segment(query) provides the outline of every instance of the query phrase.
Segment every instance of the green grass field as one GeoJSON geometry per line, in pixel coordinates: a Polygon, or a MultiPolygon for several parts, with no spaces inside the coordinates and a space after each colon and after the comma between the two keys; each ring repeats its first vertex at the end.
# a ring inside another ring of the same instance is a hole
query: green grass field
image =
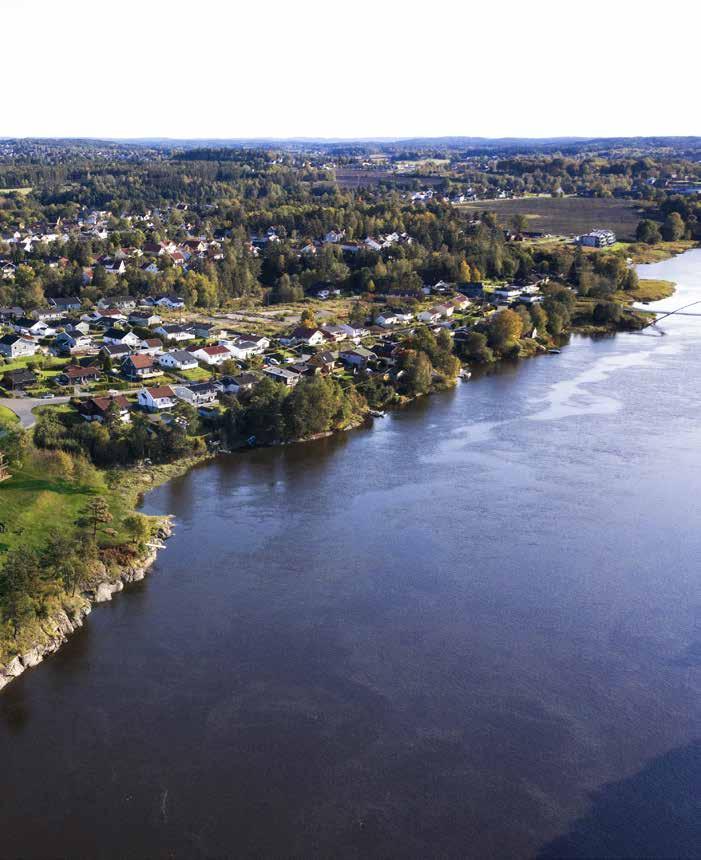
{"type": "Polygon", "coordinates": [[[574,236],[598,227],[612,229],[620,239],[630,240],[634,237],[637,224],[644,215],[640,207],[645,205],[639,201],[609,199],[564,197],[560,198],[534,197],[529,198],[483,201],[460,204],[458,208],[467,213],[489,211],[495,212],[499,221],[504,227],[508,227],[515,214],[524,214],[528,220],[526,230],[562,236],[574,236]]]}
{"type": "Polygon", "coordinates": [[[0,404],[0,431],[4,428],[16,428],[19,424],[19,418],[8,408],[0,404]]]}
{"type": "Polygon", "coordinates": [[[12,471],[12,477],[0,483],[0,519],[5,529],[0,536],[0,552],[15,548],[39,548],[44,545],[48,533],[53,529],[72,535],[78,532],[77,522],[83,514],[90,499],[99,494],[108,500],[113,520],[106,528],[113,529],[116,534],[107,534],[102,527],[98,532],[98,541],[105,545],[119,544],[126,539],[121,521],[133,510],[124,495],[109,488],[106,473],[90,468],[84,481],[61,475],[50,460],[51,455],[47,452],[37,451],[30,447],[21,468],[12,471]]]}

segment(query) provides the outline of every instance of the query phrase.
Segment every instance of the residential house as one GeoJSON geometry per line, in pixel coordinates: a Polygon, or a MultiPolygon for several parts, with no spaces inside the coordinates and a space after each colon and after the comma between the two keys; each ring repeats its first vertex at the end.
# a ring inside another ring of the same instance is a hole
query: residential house
{"type": "Polygon", "coordinates": [[[180,370],[181,371],[194,369],[198,367],[198,360],[193,354],[187,351],[176,349],[158,356],[157,361],[160,367],[168,369],[180,370]]]}
{"type": "Polygon", "coordinates": [[[453,307],[457,310],[464,310],[468,308],[471,304],[471,300],[461,293],[457,293],[452,300],[453,307]]]}
{"type": "Polygon", "coordinates": [[[12,325],[14,331],[22,335],[38,337],[48,337],[55,334],[55,330],[47,325],[44,321],[23,317],[15,321],[12,325]]]}
{"type": "Polygon", "coordinates": [[[288,387],[292,387],[297,384],[300,378],[299,374],[285,368],[271,366],[267,366],[263,372],[267,376],[275,381],[280,383],[288,387]]]}
{"type": "Polygon", "coordinates": [[[6,372],[2,378],[2,384],[6,389],[15,390],[23,390],[36,384],[38,377],[34,372],[26,368],[21,368],[16,370],[6,372]]]}
{"type": "Polygon", "coordinates": [[[73,335],[65,331],[57,334],[53,342],[53,347],[58,353],[71,354],[85,352],[93,348],[93,339],[88,335],[84,335],[77,332],[73,335]]]}
{"type": "Polygon", "coordinates": [[[394,312],[389,310],[385,310],[378,315],[375,319],[375,323],[383,327],[389,327],[397,324],[398,322],[397,314],[394,312]]]}
{"type": "Polygon", "coordinates": [[[378,359],[376,353],[360,345],[350,349],[340,352],[339,359],[345,365],[355,368],[365,368],[369,361],[378,359]]]}
{"type": "Polygon", "coordinates": [[[154,357],[150,355],[134,354],[126,357],[122,364],[122,371],[125,376],[130,379],[143,379],[152,377],[160,374],[161,370],[156,364],[154,357]]]}
{"type": "Polygon", "coordinates": [[[57,297],[48,299],[49,305],[65,313],[67,311],[80,310],[82,304],[80,298],[73,296],[67,297],[57,297]]]}
{"type": "Polygon", "coordinates": [[[300,344],[305,344],[309,346],[317,346],[324,342],[324,334],[319,328],[313,328],[297,327],[292,333],[291,338],[293,342],[300,344]]]}
{"type": "Polygon", "coordinates": [[[137,334],[130,330],[124,330],[113,328],[106,330],[103,341],[107,344],[121,344],[133,349],[139,346],[141,342],[141,338],[137,334]]]}
{"type": "Polygon", "coordinates": [[[333,342],[339,342],[349,338],[348,328],[352,331],[351,327],[343,325],[322,325],[321,328],[322,332],[327,340],[333,342]]]}
{"type": "Polygon", "coordinates": [[[441,318],[441,313],[435,307],[428,310],[422,311],[418,316],[418,320],[425,323],[429,324],[433,324],[439,322],[441,318]]]}
{"type": "Polygon", "coordinates": [[[314,368],[318,368],[322,373],[327,374],[331,372],[336,366],[336,357],[334,353],[329,351],[324,351],[314,354],[307,362],[308,366],[314,368]]]}
{"type": "Polygon", "coordinates": [[[521,297],[522,292],[522,288],[515,285],[507,285],[498,287],[493,290],[493,299],[498,303],[510,303],[521,297]]]}
{"type": "Polygon", "coordinates": [[[197,360],[211,366],[217,366],[232,358],[232,352],[226,346],[221,345],[211,346],[202,347],[191,352],[197,360]]]}
{"type": "Polygon", "coordinates": [[[126,311],[130,311],[136,308],[137,302],[136,298],[126,295],[119,295],[117,296],[106,296],[100,299],[97,303],[97,307],[103,310],[112,308],[126,311]]]}
{"type": "Polygon", "coordinates": [[[158,325],[162,322],[162,318],[157,314],[146,311],[135,311],[130,313],[128,321],[131,325],[148,328],[158,325]]]}
{"type": "Polygon", "coordinates": [[[121,344],[103,344],[99,352],[111,360],[122,359],[130,355],[131,351],[127,345],[121,344]]]}
{"type": "Polygon", "coordinates": [[[24,310],[20,307],[16,306],[7,306],[3,307],[0,307],[0,322],[10,322],[15,319],[25,316],[24,310]]]}
{"type": "Polygon", "coordinates": [[[200,322],[195,322],[192,326],[194,333],[197,338],[207,339],[213,336],[214,325],[210,323],[200,322]]]}
{"type": "Polygon", "coordinates": [[[81,400],[76,403],[76,409],[83,418],[88,421],[95,421],[101,423],[105,421],[111,409],[115,410],[115,415],[120,422],[125,423],[129,423],[131,419],[129,409],[129,404],[125,395],[119,395],[112,397],[98,397],[81,400]]]}
{"type": "Polygon", "coordinates": [[[219,346],[224,347],[229,353],[229,357],[239,360],[247,360],[252,356],[259,354],[261,351],[255,342],[238,338],[234,340],[224,339],[219,340],[219,346]]]}
{"type": "Polygon", "coordinates": [[[161,340],[157,338],[149,339],[142,340],[136,351],[140,354],[144,354],[154,356],[160,356],[163,352],[163,345],[161,340]]]}
{"type": "Polygon", "coordinates": [[[56,382],[60,385],[73,385],[84,384],[97,381],[101,375],[101,371],[99,367],[92,365],[85,366],[75,365],[69,365],[63,369],[61,373],[56,377],[56,382]]]}
{"type": "Polygon", "coordinates": [[[152,412],[156,412],[171,409],[175,406],[177,397],[171,386],[165,385],[157,387],[143,388],[138,392],[137,399],[138,404],[143,407],[152,412]]]}
{"type": "Polygon", "coordinates": [[[200,406],[212,404],[216,401],[219,391],[217,387],[211,382],[203,382],[199,383],[193,383],[186,386],[172,386],[177,397],[189,403],[194,406],[200,406]]]}
{"type": "Polygon", "coordinates": [[[237,395],[242,392],[250,392],[259,381],[259,378],[253,374],[247,373],[243,373],[235,377],[227,376],[222,378],[219,384],[224,392],[237,395]]]}
{"type": "Polygon", "coordinates": [[[154,332],[164,337],[167,341],[182,342],[196,339],[195,335],[191,328],[176,324],[163,324],[153,330],[154,332]]]}
{"type": "Polygon", "coordinates": [[[185,303],[183,299],[177,296],[171,295],[160,298],[157,300],[156,304],[171,310],[182,309],[185,307],[185,303]]]}
{"type": "Polygon", "coordinates": [[[87,316],[87,321],[92,322],[98,327],[105,329],[112,327],[117,323],[126,323],[127,317],[123,312],[118,309],[107,309],[103,311],[95,313],[87,316]]]}
{"type": "Polygon", "coordinates": [[[451,302],[446,303],[442,303],[435,306],[435,310],[443,317],[448,317],[453,315],[455,309],[451,302]]]}
{"type": "Polygon", "coordinates": [[[16,358],[35,355],[40,348],[34,341],[18,334],[9,334],[0,338],[0,355],[14,359],[16,358]]]}

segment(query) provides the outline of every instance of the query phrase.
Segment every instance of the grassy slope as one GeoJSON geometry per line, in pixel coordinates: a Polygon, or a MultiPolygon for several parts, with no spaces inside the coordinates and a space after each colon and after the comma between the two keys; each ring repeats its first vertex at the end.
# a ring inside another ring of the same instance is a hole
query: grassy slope
{"type": "Polygon", "coordinates": [[[114,521],[98,529],[98,541],[105,545],[116,545],[128,539],[122,527],[122,521],[133,509],[128,498],[108,487],[106,474],[95,469],[86,483],[79,483],[71,478],[64,478],[51,474],[40,454],[30,447],[22,468],[13,471],[12,477],[0,484],[0,520],[5,524],[5,531],[0,537],[0,549],[6,550],[18,547],[39,548],[44,544],[47,533],[53,529],[72,535],[78,533],[76,522],[82,515],[90,499],[98,495],[105,496],[110,506],[114,521]],[[105,533],[105,528],[114,529],[116,534],[105,533]]]}
{"type": "Polygon", "coordinates": [[[19,418],[9,409],[1,404],[0,405],[0,432],[4,427],[15,428],[19,423],[19,418]]]}
{"type": "Polygon", "coordinates": [[[671,281],[659,279],[640,279],[639,286],[636,290],[624,293],[617,293],[616,296],[631,299],[638,302],[658,301],[670,297],[675,292],[675,283],[671,281]]]}

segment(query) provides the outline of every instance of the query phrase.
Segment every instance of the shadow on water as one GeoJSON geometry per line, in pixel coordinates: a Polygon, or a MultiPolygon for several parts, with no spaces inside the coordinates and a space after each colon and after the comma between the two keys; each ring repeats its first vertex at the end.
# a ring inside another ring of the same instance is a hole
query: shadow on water
{"type": "Polygon", "coordinates": [[[701,857],[701,740],[654,759],[642,771],[627,779],[606,785],[592,795],[592,808],[589,814],[575,821],[568,833],[555,839],[539,850],[536,860],[552,860],[556,858],[627,858],[673,858],[679,860],[701,857]]]}

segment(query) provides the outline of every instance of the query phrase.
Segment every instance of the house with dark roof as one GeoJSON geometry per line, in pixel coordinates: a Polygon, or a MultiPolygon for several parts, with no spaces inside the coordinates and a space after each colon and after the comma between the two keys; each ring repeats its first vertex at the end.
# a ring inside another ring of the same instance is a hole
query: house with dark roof
{"type": "Polygon", "coordinates": [[[32,371],[26,368],[21,368],[16,370],[6,372],[2,378],[2,386],[11,390],[23,390],[35,384],[38,380],[37,375],[32,371]]]}
{"type": "Polygon", "coordinates": [[[35,355],[39,348],[37,344],[32,340],[17,334],[9,334],[0,338],[0,354],[9,358],[15,358],[35,355]]]}
{"type": "Polygon", "coordinates": [[[63,312],[74,310],[79,310],[81,307],[81,300],[75,296],[70,296],[68,297],[57,297],[49,298],[48,301],[49,305],[63,312]]]}
{"type": "Polygon", "coordinates": [[[123,395],[119,395],[112,397],[96,397],[78,401],[76,405],[76,409],[83,418],[88,421],[96,421],[100,423],[104,422],[112,409],[120,422],[127,423],[131,420],[127,398],[123,395]]]}
{"type": "Polygon", "coordinates": [[[83,366],[77,365],[69,365],[63,369],[61,373],[57,375],[56,382],[60,385],[70,385],[83,384],[99,380],[101,373],[100,368],[94,365],[83,366]]]}

